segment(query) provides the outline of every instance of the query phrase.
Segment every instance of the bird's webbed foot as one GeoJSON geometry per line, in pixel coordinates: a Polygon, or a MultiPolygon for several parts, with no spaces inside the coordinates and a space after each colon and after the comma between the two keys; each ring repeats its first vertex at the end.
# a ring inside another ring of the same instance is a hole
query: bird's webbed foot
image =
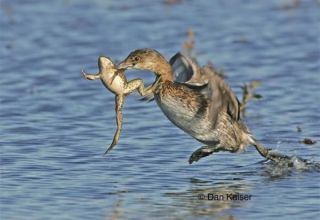
{"type": "Polygon", "coordinates": [[[189,159],[189,164],[191,164],[198,161],[202,158],[208,156],[213,153],[221,151],[221,149],[219,147],[215,146],[204,146],[200,148],[193,152],[189,159]]]}

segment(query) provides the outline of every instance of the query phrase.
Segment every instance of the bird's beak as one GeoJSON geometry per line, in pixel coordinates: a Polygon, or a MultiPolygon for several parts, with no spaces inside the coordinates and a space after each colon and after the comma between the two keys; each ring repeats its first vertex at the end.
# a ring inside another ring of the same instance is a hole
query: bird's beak
{"type": "Polygon", "coordinates": [[[126,62],[126,60],[122,61],[117,67],[117,69],[130,69],[134,66],[130,63],[126,62]]]}

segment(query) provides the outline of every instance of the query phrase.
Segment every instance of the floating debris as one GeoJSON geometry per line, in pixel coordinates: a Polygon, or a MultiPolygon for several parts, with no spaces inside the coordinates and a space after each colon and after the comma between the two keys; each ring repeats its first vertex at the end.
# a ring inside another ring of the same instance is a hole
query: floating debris
{"type": "Polygon", "coordinates": [[[312,145],[316,143],[317,142],[309,138],[305,138],[301,141],[299,142],[307,145],[312,145]]]}
{"type": "Polygon", "coordinates": [[[302,132],[302,128],[299,126],[295,127],[297,128],[297,132],[302,132]]]}
{"type": "Polygon", "coordinates": [[[246,44],[250,42],[247,38],[242,36],[243,37],[239,37],[233,40],[233,44],[234,43],[246,44]]]}

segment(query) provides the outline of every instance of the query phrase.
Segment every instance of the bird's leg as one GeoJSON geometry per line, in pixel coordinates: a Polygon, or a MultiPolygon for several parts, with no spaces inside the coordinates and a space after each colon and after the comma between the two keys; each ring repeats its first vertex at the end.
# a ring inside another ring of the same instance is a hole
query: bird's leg
{"type": "Polygon", "coordinates": [[[116,95],[115,100],[116,121],[117,125],[117,129],[112,142],[108,149],[106,150],[105,154],[106,154],[117,144],[121,133],[122,127],[122,122],[123,118],[122,113],[122,109],[124,101],[124,95],[116,95]]]}
{"type": "Polygon", "coordinates": [[[222,151],[223,149],[221,147],[217,146],[204,146],[200,148],[193,152],[189,159],[189,164],[193,164],[191,163],[196,162],[202,158],[208,156],[213,153],[216,152],[222,151]]]}
{"type": "Polygon", "coordinates": [[[87,73],[82,70],[82,73],[83,77],[87,79],[88,80],[93,80],[100,79],[100,73],[96,74],[91,74],[87,73]]]}

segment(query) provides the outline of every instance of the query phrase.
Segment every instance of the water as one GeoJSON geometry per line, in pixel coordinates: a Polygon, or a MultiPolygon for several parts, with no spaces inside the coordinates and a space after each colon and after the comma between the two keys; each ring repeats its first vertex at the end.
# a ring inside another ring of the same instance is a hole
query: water
{"type": "MultiPolygon", "coordinates": [[[[316,219],[319,215],[320,198],[319,171],[314,164],[307,165],[293,157],[295,167],[279,166],[265,162],[252,147],[242,154],[218,153],[190,166],[187,161],[191,153],[201,145],[169,122],[154,102],[150,103],[138,102],[138,95],[129,96],[124,107],[124,129],[119,143],[106,158],[103,153],[111,142],[115,128],[114,109],[114,96],[97,81],[91,82],[80,77],[80,70],[84,68],[91,72],[97,71],[97,57],[103,53],[118,61],[125,58],[130,51],[137,48],[149,47],[157,49],[168,58],[180,49],[187,30],[192,27],[196,38],[196,53],[200,63],[204,64],[209,60],[226,73],[228,82],[237,95],[241,97],[241,85],[252,80],[262,80],[262,85],[256,90],[264,99],[249,103],[246,120],[257,139],[281,152],[313,161],[320,161],[319,90],[320,79],[319,2],[312,0],[300,1],[300,5],[286,10],[281,7],[290,1],[193,1],[186,0],[174,5],[167,5],[160,1],[87,1],[83,0],[27,1],[1,1],[0,20],[0,92],[1,200],[0,219],[221,219],[316,219]],[[232,193],[251,194],[251,201],[214,201],[198,197],[212,195],[225,195],[232,193]],[[317,141],[315,145],[305,145],[298,142],[307,136],[317,141]],[[297,132],[297,126],[302,127],[302,132],[297,132]]],[[[152,82],[154,75],[147,73],[128,73],[129,78],[141,77],[148,83],[152,82]]]]}

